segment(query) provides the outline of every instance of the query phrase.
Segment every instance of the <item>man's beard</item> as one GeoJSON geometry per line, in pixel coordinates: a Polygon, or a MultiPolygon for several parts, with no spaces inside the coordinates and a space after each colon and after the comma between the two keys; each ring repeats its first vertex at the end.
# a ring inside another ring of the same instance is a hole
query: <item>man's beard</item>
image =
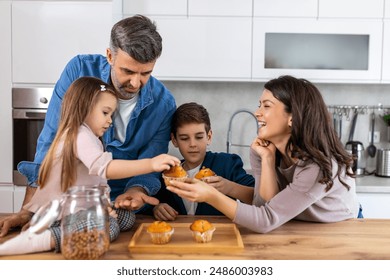
{"type": "Polygon", "coordinates": [[[128,100],[134,98],[139,92],[139,91],[132,93],[125,91],[124,88],[121,88],[119,94],[120,92],[120,94],[119,98],[122,99],[128,100]]]}

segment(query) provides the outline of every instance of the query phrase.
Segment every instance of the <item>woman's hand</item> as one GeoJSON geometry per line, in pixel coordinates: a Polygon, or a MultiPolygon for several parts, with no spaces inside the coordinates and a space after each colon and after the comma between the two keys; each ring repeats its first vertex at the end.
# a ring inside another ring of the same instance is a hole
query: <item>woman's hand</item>
{"type": "Polygon", "coordinates": [[[176,180],[170,181],[170,186],[167,186],[167,189],[175,193],[181,197],[194,202],[207,202],[207,200],[211,200],[215,192],[219,192],[215,188],[200,180],[192,178],[188,178],[185,182],[174,181],[176,180]]]}
{"type": "Polygon", "coordinates": [[[168,220],[172,221],[175,220],[178,214],[178,213],[176,210],[166,203],[160,203],[153,208],[153,212],[155,219],[162,221],[166,221],[168,220]]]}
{"type": "Polygon", "coordinates": [[[190,178],[183,182],[172,180],[167,188],[170,191],[175,193],[181,197],[194,202],[205,202],[209,204],[221,212],[230,219],[234,218],[237,208],[237,202],[220,192],[218,190],[204,182],[193,178],[190,178]]]}
{"type": "Polygon", "coordinates": [[[251,146],[252,149],[256,151],[259,156],[263,159],[270,158],[275,158],[276,147],[275,146],[272,142],[262,139],[260,139],[256,137],[252,143],[251,146]]]}

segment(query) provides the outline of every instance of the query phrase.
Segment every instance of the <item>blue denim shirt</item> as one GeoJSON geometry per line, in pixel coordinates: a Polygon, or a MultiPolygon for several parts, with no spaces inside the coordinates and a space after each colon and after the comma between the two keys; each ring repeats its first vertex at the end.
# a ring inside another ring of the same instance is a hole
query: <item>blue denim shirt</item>
{"type": "MultiPolygon", "coordinates": [[[[167,88],[159,81],[151,76],[148,82],[141,90],[139,98],[130,118],[124,143],[120,142],[114,138],[114,127],[110,128],[103,136],[104,148],[113,154],[113,159],[128,159],[132,160],[144,158],[150,158],[162,153],[167,153],[170,136],[170,125],[172,116],[177,107],[173,96],[167,88]]],[[[72,82],[83,76],[95,76],[110,84],[110,67],[105,56],[99,55],[78,55],[69,61],[54,88],[47,112],[43,129],[38,139],[34,162],[20,162],[17,167],[19,172],[27,177],[28,184],[33,186],[37,180],[40,165],[44,158],[55,136],[58,126],[63,96],[72,82]]],[[[119,180],[112,180],[108,182],[111,188],[111,198],[115,198],[133,186],[142,186],[149,195],[155,195],[161,187],[158,172],[119,180]]]]}

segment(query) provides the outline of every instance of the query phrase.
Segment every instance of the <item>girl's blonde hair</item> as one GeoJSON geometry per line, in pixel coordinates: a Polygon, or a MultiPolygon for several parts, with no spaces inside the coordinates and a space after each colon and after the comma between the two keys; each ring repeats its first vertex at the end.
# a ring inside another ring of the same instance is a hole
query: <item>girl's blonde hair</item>
{"type": "Polygon", "coordinates": [[[47,182],[55,159],[57,158],[62,161],[61,180],[61,189],[64,193],[69,187],[73,185],[76,179],[76,166],[77,156],[76,141],[79,129],[88,115],[94,107],[97,101],[99,94],[104,91],[111,94],[117,98],[117,95],[114,87],[94,77],[81,77],[73,82],[68,89],[64,96],[61,109],[61,114],[59,126],[55,137],[40,167],[38,181],[38,185],[43,188],[47,182]],[[57,155],[58,144],[63,142],[63,148],[61,154],[57,155]]]}

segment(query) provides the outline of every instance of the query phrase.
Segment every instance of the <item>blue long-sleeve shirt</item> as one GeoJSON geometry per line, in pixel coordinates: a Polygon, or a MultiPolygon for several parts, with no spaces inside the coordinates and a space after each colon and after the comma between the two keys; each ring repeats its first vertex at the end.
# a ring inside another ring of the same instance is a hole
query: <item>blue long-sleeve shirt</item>
{"type": "MultiPolygon", "coordinates": [[[[170,136],[170,125],[172,116],[177,107],[173,96],[167,88],[159,81],[151,76],[147,83],[142,87],[138,101],[132,113],[126,129],[126,137],[123,144],[114,138],[114,127],[110,128],[103,136],[105,149],[113,154],[114,159],[133,159],[150,158],[163,153],[167,153],[170,136]]],[[[93,76],[99,78],[105,82],[110,84],[110,74],[111,68],[105,56],[100,55],[78,55],[69,61],[54,88],[47,112],[43,129],[38,139],[35,157],[33,162],[22,161],[18,165],[19,172],[27,177],[28,184],[32,185],[37,181],[39,168],[56,134],[58,127],[63,96],[72,82],[83,76],[93,76]]],[[[112,180],[108,182],[111,188],[111,197],[114,199],[132,186],[141,186],[151,195],[155,195],[161,187],[158,172],[119,180],[112,180]]]]}

